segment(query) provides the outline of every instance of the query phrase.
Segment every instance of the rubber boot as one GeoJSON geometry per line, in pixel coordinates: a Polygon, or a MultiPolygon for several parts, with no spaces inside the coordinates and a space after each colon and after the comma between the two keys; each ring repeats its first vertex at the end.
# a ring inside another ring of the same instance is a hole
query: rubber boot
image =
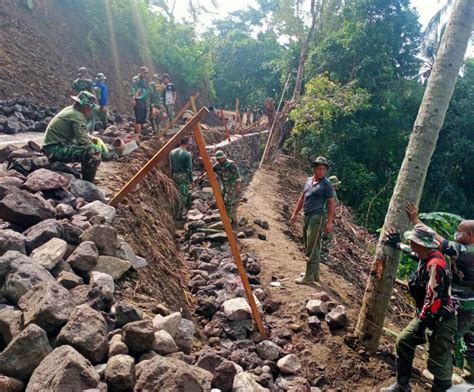
{"type": "Polygon", "coordinates": [[[436,378],[435,378],[433,383],[432,385],[431,392],[446,392],[452,385],[452,384],[451,380],[440,380],[436,378]]]}
{"type": "Polygon", "coordinates": [[[319,280],[315,273],[317,268],[317,263],[307,263],[305,276],[303,277],[298,278],[293,281],[297,284],[304,285],[314,285],[315,281],[319,280]]]}
{"type": "Polygon", "coordinates": [[[412,367],[412,363],[401,363],[397,360],[397,372],[395,382],[391,385],[387,387],[380,389],[380,392],[411,392],[411,388],[409,382],[411,375],[412,367]]]}
{"type": "Polygon", "coordinates": [[[83,165],[82,168],[82,179],[89,182],[94,183],[96,174],[98,169],[98,167],[96,166],[89,166],[83,165]]]}

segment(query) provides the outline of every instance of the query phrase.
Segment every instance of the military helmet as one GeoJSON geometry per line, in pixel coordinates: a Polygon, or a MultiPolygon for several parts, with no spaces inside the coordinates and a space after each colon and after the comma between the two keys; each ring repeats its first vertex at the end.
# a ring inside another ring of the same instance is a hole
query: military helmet
{"type": "Polygon", "coordinates": [[[85,67],[80,67],[78,70],[78,74],[83,75],[88,73],[88,69],[85,67]]]}
{"type": "Polygon", "coordinates": [[[225,158],[226,156],[224,152],[225,151],[219,150],[217,152],[216,150],[215,157],[217,159],[225,158]]]}
{"type": "Polygon", "coordinates": [[[74,101],[82,106],[89,106],[90,108],[94,108],[96,102],[96,98],[95,95],[87,91],[82,91],[76,96],[71,96],[71,97],[74,101]]]}
{"type": "Polygon", "coordinates": [[[96,79],[99,80],[106,80],[106,75],[105,77],[104,73],[99,73],[96,75],[96,79]]]}
{"type": "Polygon", "coordinates": [[[330,176],[328,179],[331,184],[331,185],[336,186],[340,185],[341,183],[341,182],[338,178],[338,177],[334,175],[335,176],[330,176]]]}
{"type": "Polygon", "coordinates": [[[329,167],[329,164],[326,158],[321,156],[319,157],[317,157],[312,163],[312,167],[315,167],[319,165],[326,165],[324,166],[329,167]]]}

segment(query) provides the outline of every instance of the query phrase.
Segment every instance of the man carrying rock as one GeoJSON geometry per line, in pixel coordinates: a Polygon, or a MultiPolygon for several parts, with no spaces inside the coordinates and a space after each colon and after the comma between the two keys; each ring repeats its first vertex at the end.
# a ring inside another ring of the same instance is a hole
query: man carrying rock
{"type": "Polygon", "coordinates": [[[168,118],[169,122],[173,120],[175,116],[175,109],[177,94],[176,88],[172,82],[171,84],[170,76],[166,72],[163,76],[163,83],[164,87],[163,94],[163,98],[168,118]]]}
{"type": "MultiPolygon", "coordinates": [[[[455,237],[455,241],[450,241],[437,234],[435,238],[440,243],[439,250],[444,254],[450,257],[452,263],[451,270],[453,275],[452,282],[452,296],[457,305],[458,317],[457,331],[455,337],[456,342],[463,340],[465,346],[463,350],[464,361],[463,366],[463,377],[466,382],[474,385],[474,220],[464,220],[459,225],[455,237]]],[[[418,209],[413,203],[409,203],[406,209],[411,222],[415,224],[422,223],[418,217],[418,209]]]]}
{"type": "Polygon", "coordinates": [[[86,91],[94,94],[94,90],[92,81],[89,75],[88,70],[86,67],[81,67],[78,71],[78,77],[72,83],[71,87],[73,91],[76,95],[80,93],[82,91],[86,91]]]}
{"type": "MultiPolygon", "coordinates": [[[[397,371],[395,383],[386,388],[382,388],[380,392],[403,392],[411,390],[409,383],[416,346],[429,342],[428,351],[428,370],[435,376],[431,391],[438,392],[444,392],[450,388],[453,369],[453,363],[451,351],[457,323],[456,313],[451,295],[451,272],[441,252],[436,249],[441,245],[436,239],[436,232],[419,222],[413,230],[405,233],[405,238],[410,241],[410,248],[420,259],[416,273],[409,281],[409,290],[415,301],[417,315],[399,335],[396,342],[397,360],[397,371]]],[[[387,245],[400,249],[400,234],[389,231],[387,238],[387,245]]]]}
{"type": "Polygon", "coordinates": [[[308,259],[305,276],[296,279],[294,283],[312,285],[314,282],[319,280],[319,264],[321,256],[321,242],[323,231],[327,234],[332,233],[335,210],[335,202],[334,191],[326,175],[329,165],[326,158],[319,157],[312,163],[314,176],[308,178],[306,182],[293,214],[291,218],[291,222],[295,222],[301,209],[303,208],[304,214],[303,239],[308,259]]]}
{"type": "Polygon", "coordinates": [[[46,129],[43,151],[51,162],[81,162],[82,174],[83,179],[90,182],[94,182],[97,169],[101,161],[101,152],[106,148],[102,141],[95,137],[88,135],[87,128],[87,118],[91,116],[96,104],[96,98],[91,92],[83,91],[76,96],[70,97],[74,100],[74,104],[63,109],[51,120],[46,129]]]}
{"type": "Polygon", "coordinates": [[[167,116],[164,108],[163,95],[164,85],[162,84],[161,77],[158,73],[152,76],[152,80],[149,84],[150,116],[150,122],[154,133],[157,134],[159,133],[162,120],[167,116]]]}
{"type": "Polygon", "coordinates": [[[170,167],[171,175],[178,187],[180,194],[180,202],[178,216],[181,217],[186,214],[190,204],[190,197],[189,195],[190,187],[193,183],[192,164],[192,155],[189,151],[189,137],[183,137],[180,141],[180,146],[174,149],[170,154],[170,167]]]}
{"type": "Polygon", "coordinates": [[[135,118],[135,124],[134,131],[137,138],[142,129],[143,125],[146,121],[147,113],[148,85],[146,79],[149,72],[148,67],[143,66],[139,69],[139,73],[132,80],[132,98],[131,102],[133,106],[134,110],[135,118]]]}

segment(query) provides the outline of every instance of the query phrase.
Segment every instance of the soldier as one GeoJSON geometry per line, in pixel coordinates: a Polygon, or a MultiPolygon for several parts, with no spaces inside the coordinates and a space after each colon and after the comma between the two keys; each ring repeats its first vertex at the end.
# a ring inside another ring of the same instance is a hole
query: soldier
{"type": "Polygon", "coordinates": [[[143,66],[139,69],[139,73],[132,80],[132,99],[131,101],[134,109],[135,119],[135,135],[139,135],[142,129],[143,125],[146,121],[147,113],[148,85],[146,79],[149,72],[148,67],[143,66]]]}
{"type": "Polygon", "coordinates": [[[183,137],[180,141],[180,146],[174,149],[170,154],[170,169],[172,177],[178,187],[180,194],[180,202],[178,216],[180,219],[186,213],[190,205],[190,201],[189,192],[190,188],[193,184],[192,163],[192,155],[189,151],[189,137],[183,137]]]}
{"type": "MultiPolygon", "coordinates": [[[[449,241],[436,233],[436,238],[439,243],[441,252],[449,256],[452,262],[451,269],[453,274],[452,287],[452,295],[458,306],[458,323],[455,338],[457,342],[463,340],[465,345],[463,349],[464,362],[463,365],[463,377],[466,382],[474,385],[474,220],[465,220],[460,223],[455,234],[455,241],[449,241]]],[[[407,205],[407,213],[412,223],[417,224],[422,223],[418,217],[418,209],[412,202],[407,205]]]]}
{"type": "Polygon", "coordinates": [[[106,76],[102,73],[98,73],[96,76],[96,80],[94,84],[95,95],[96,95],[99,105],[97,115],[102,125],[101,129],[106,129],[107,125],[107,116],[108,94],[108,87],[106,83],[106,76]]]}
{"type": "Polygon", "coordinates": [[[163,76],[163,83],[164,87],[163,94],[163,98],[168,118],[169,122],[173,120],[175,116],[175,108],[177,96],[176,88],[172,82],[171,84],[170,76],[166,72],[163,76]]]}
{"type": "Polygon", "coordinates": [[[97,169],[101,161],[101,152],[108,152],[106,147],[101,140],[95,137],[88,135],[86,122],[88,117],[92,116],[96,100],[95,96],[91,92],[83,91],[76,96],[70,97],[74,100],[74,104],[63,109],[50,121],[46,130],[43,150],[48,158],[51,162],[81,162],[82,174],[83,179],[90,182],[94,182],[97,169]]]}
{"type": "Polygon", "coordinates": [[[341,183],[342,183],[338,178],[338,177],[334,175],[335,176],[330,176],[328,179],[332,186],[334,190],[334,195],[336,203],[337,202],[339,202],[338,198],[337,197],[337,190],[341,183]]]}
{"type": "Polygon", "coordinates": [[[227,158],[224,152],[218,149],[215,154],[216,163],[214,164],[213,168],[219,179],[221,184],[221,190],[227,213],[233,226],[237,227],[237,221],[235,209],[238,201],[241,190],[241,179],[238,167],[235,162],[227,158]]]}
{"type": "Polygon", "coordinates": [[[81,67],[78,71],[78,77],[72,83],[71,87],[73,91],[73,93],[77,95],[78,94],[82,91],[87,91],[94,94],[94,90],[92,81],[88,73],[88,69],[85,67],[81,67]]]}
{"type": "Polygon", "coordinates": [[[166,112],[164,108],[163,95],[164,86],[162,83],[161,77],[158,73],[152,76],[152,80],[149,84],[150,104],[150,121],[152,129],[155,134],[159,133],[161,125],[163,119],[167,117],[166,112]]]}
{"type": "Polygon", "coordinates": [[[291,218],[291,222],[295,222],[301,209],[303,208],[304,214],[303,239],[308,259],[304,277],[298,278],[294,281],[297,284],[313,285],[315,281],[319,281],[319,264],[321,256],[321,241],[323,230],[327,234],[332,233],[335,207],[334,191],[326,176],[329,165],[325,157],[319,157],[312,163],[314,176],[308,178],[306,182],[302,193],[298,201],[293,214],[291,218]],[[328,213],[326,222],[326,208],[328,213]]]}
{"type": "MultiPolygon", "coordinates": [[[[416,346],[429,342],[428,351],[428,370],[435,376],[431,391],[442,392],[446,391],[451,387],[452,367],[452,356],[451,351],[457,323],[456,313],[451,295],[451,272],[441,252],[436,249],[441,245],[436,239],[436,232],[419,222],[413,230],[405,233],[405,238],[410,241],[410,248],[419,258],[418,269],[409,282],[409,290],[415,301],[417,315],[399,335],[396,342],[397,360],[397,371],[395,383],[386,388],[382,388],[380,392],[403,392],[411,390],[409,383],[416,346]]],[[[399,234],[389,230],[387,238],[387,245],[400,249],[402,248],[399,234]]]]}

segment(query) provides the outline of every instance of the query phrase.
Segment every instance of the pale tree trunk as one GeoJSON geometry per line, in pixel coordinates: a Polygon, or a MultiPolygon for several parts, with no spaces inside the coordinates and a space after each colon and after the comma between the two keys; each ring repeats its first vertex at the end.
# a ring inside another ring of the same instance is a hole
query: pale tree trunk
{"type": "Polygon", "coordinates": [[[399,265],[400,252],[383,245],[382,239],[387,229],[392,228],[402,232],[409,228],[409,223],[404,207],[409,202],[419,203],[421,196],[427,172],[454,88],[459,71],[462,65],[473,25],[474,17],[474,0],[457,0],[454,4],[450,18],[431,74],[398,177],[378,243],[374,260],[358,321],[356,329],[356,334],[363,345],[371,352],[377,349],[392,292],[393,285],[399,265]]]}

